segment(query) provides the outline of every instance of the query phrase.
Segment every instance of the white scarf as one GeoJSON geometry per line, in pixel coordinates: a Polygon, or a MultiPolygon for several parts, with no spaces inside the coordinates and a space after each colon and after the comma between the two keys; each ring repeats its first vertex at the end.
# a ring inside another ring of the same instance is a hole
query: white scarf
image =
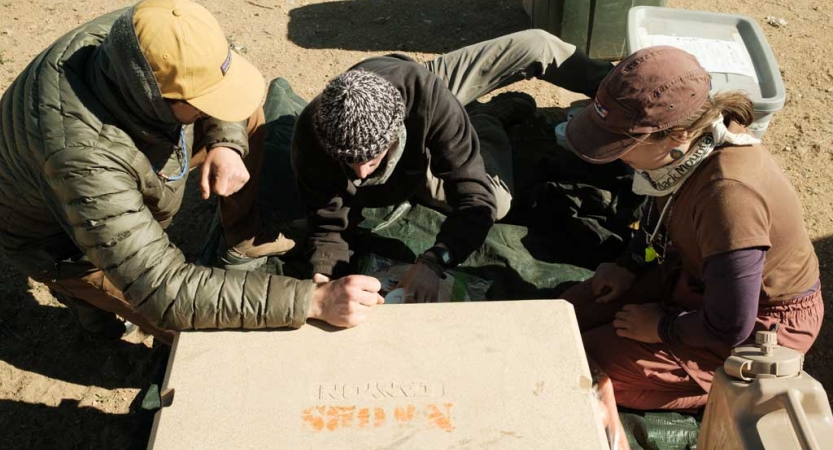
{"type": "Polygon", "coordinates": [[[680,188],[688,177],[692,175],[697,167],[710,155],[715,148],[727,142],[736,145],[753,145],[762,141],[747,134],[739,134],[730,132],[724,124],[722,115],[713,122],[710,128],[698,142],[697,148],[691,150],[682,158],[658,169],[642,170],[635,170],[632,189],[635,194],[657,197],[670,195],[680,188]]]}

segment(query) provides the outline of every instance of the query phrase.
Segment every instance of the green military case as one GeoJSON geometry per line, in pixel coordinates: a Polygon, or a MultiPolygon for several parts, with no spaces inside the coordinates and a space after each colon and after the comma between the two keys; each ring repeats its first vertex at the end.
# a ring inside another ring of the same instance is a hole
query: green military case
{"type": "Polygon", "coordinates": [[[524,6],[531,18],[533,27],[546,30],[583,50],[592,58],[611,60],[619,60],[627,55],[626,37],[628,12],[633,6],[665,6],[667,0],[524,0],[524,6]]]}

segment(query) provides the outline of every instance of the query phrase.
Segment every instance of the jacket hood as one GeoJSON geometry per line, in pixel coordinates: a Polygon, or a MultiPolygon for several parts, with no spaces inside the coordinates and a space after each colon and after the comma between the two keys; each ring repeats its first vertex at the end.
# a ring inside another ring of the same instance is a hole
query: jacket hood
{"type": "Polygon", "coordinates": [[[126,9],[114,22],[109,34],[97,50],[89,74],[98,96],[109,112],[115,117],[119,126],[129,133],[133,138],[148,142],[155,142],[175,134],[180,125],[162,95],[155,77],[148,62],[141,51],[133,24],[133,7],[126,9]]]}

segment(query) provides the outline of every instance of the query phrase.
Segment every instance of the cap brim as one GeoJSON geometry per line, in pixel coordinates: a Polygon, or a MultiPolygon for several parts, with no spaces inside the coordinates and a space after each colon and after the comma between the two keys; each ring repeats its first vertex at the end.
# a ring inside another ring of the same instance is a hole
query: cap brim
{"type": "Polygon", "coordinates": [[[635,137],[624,134],[616,133],[607,130],[599,122],[603,120],[596,111],[592,103],[571,119],[567,126],[566,133],[567,143],[571,150],[584,160],[591,163],[600,164],[612,162],[624,155],[634,148],[639,142],[635,137]]]}
{"type": "Polygon", "coordinates": [[[215,89],[208,93],[198,97],[185,100],[190,104],[206,114],[222,121],[235,122],[247,119],[260,107],[265,94],[265,84],[263,76],[254,66],[235,52],[231,52],[232,57],[229,69],[222,81],[215,89]]]}

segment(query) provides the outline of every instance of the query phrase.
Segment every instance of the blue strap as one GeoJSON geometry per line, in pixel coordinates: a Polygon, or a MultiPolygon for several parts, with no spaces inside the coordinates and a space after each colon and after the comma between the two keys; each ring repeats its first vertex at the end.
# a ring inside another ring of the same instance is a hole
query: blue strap
{"type": "Polygon", "coordinates": [[[179,175],[172,177],[167,176],[161,173],[161,169],[155,169],[157,175],[167,181],[176,181],[182,179],[188,171],[189,165],[187,144],[184,132],[184,126],[180,128],[180,148],[183,154],[183,165],[181,173],[179,175]]]}

